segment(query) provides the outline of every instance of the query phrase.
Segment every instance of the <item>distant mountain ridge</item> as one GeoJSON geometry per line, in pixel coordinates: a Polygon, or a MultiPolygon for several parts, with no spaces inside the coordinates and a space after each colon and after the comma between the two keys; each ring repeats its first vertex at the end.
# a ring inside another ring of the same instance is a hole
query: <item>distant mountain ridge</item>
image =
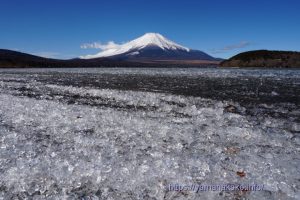
{"type": "Polygon", "coordinates": [[[42,57],[20,52],[9,50],[4,49],[0,49],[0,68],[28,68],[51,67],[59,68],[62,67],[190,67],[217,66],[219,63],[219,61],[193,60],[146,60],[132,61],[118,60],[114,60],[107,58],[80,59],[76,58],[76,59],[63,60],[47,58],[42,57]]]}
{"type": "Polygon", "coordinates": [[[255,51],[250,51],[241,53],[231,58],[220,63],[221,67],[256,67],[277,68],[300,68],[300,52],[288,51],[277,51],[261,50],[257,50],[255,51]]]}

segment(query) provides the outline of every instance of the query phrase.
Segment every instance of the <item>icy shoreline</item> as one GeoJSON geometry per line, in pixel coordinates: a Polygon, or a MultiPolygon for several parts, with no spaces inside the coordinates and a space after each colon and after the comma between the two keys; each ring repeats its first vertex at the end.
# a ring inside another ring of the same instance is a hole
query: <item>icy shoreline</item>
{"type": "Polygon", "coordinates": [[[300,77],[299,72],[279,70],[254,71],[244,70],[189,69],[49,69],[45,71],[36,69],[31,71],[13,70],[3,70],[0,74],[0,199],[20,198],[25,199],[217,199],[299,199],[300,161],[299,155],[300,147],[300,107],[298,102],[300,77]],[[169,184],[190,185],[216,185],[225,184],[246,185],[257,184],[265,186],[263,191],[204,191],[196,193],[192,191],[177,192],[168,190],[169,184]]]}
{"type": "Polygon", "coordinates": [[[81,198],[104,199],[143,199],[147,198],[162,199],[227,199],[247,197],[253,199],[299,199],[299,156],[300,138],[292,132],[299,131],[299,123],[295,122],[287,125],[289,119],[279,119],[268,116],[249,117],[242,112],[246,109],[233,102],[224,102],[194,97],[148,92],[140,92],[53,85],[44,85],[37,82],[31,83],[10,82],[2,81],[0,97],[0,129],[1,133],[0,154],[0,198],[7,199],[15,197],[42,199],[77,199],[81,198]],[[172,183],[189,184],[264,184],[264,191],[232,192],[208,192],[196,193],[192,192],[180,193],[167,190],[167,186],[172,183]],[[24,91],[11,89],[22,87],[29,89],[39,88],[46,93],[41,96],[23,95],[24,91]],[[230,104],[236,106],[241,113],[234,113],[223,111],[230,104]],[[65,97],[59,94],[79,95],[73,102],[64,101],[65,97]],[[246,176],[242,177],[237,172],[244,172],[246,176]],[[48,95],[47,90],[55,96],[48,95]]]}

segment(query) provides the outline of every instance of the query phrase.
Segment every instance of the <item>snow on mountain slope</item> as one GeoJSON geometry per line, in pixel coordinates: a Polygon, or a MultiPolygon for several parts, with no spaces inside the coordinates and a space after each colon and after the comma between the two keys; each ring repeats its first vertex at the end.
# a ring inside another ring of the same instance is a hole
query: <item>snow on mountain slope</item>
{"type": "Polygon", "coordinates": [[[127,43],[121,45],[117,45],[114,47],[110,49],[105,50],[94,55],[90,55],[79,57],[83,59],[88,59],[106,57],[114,56],[126,53],[130,51],[131,55],[135,55],[139,54],[139,50],[146,48],[144,47],[154,46],[159,48],[163,50],[179,50],[184,51],[189,53],[190,49],[180,45],[166,38],[160,34],[158,33],[147,33],[142,36],[138,38],[127,43]]]}

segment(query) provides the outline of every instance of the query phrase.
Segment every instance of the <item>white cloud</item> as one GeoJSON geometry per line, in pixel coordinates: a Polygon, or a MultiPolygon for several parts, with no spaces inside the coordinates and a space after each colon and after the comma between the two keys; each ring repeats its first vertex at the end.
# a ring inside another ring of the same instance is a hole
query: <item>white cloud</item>
{"type": "Polygon", "coordinates": [[[99,49],[103,50],[114,49],[120,46],[121,45],[117,44],[113,41],[109,41],[107,44],[97,43],[99,42],[90,43],[86,43],[81,45],[80,47],[83,49],[99,49]]]}

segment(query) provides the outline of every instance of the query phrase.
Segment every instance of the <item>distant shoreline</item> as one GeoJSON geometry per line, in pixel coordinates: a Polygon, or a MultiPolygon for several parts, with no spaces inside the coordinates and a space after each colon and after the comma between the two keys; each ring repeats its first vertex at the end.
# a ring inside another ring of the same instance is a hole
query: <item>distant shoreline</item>
{"type": "Polygon", "coordinates": [[[227,60],[222,61],[204,60],[176,60],[172,59],[168,60],[161,59],[153,60],[149,59],[129,60],[115,60],[107,58],[83,59],[76,58],[74,59],[64,60],[45,58],[24,53],[13,51],[0,49],[0,68],[216,68],[218,67],[223,68],[238,68],[247,69],[251,68],[256,69],[274,68],[285,69],[300,69],[300,52],[284,51],[272,51],[262,50],[246,52],[237,55],[227,60]]]}

